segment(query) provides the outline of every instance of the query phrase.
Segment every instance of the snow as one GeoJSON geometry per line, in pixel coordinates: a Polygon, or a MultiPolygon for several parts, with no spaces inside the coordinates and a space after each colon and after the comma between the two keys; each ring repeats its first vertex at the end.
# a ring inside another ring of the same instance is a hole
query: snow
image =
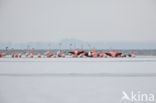
{"type": "Polygon", "coordinates": [[[0,103],[113,103],[117,102],[130,103],[127,101],[122,101],[120,100],[122,96],[122,91],[130,92],[132,90],[136,92],[138,91],[156,94],[156,57],[138,57],[136,58],[0,58],[0,103]]]}

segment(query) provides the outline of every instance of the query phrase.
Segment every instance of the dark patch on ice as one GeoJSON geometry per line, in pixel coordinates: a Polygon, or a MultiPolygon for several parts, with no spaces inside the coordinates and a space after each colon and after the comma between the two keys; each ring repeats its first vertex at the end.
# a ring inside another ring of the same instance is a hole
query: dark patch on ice
{"type": "Polygon", "coordinates": [[[44,62],[42,63],[47,62],[52,62],[50,63],[57,62],[68,62],[66,63],[75,62],[90,62],[94,63],[101,62],[156,62],[156,60],[111,60],[97,61],[92,60],[94,61],[89,61],[83,60],[85,61],[81,60],[83,61],[78,60],[74,61],[67,61],[69,60],[65,61],[64,60],[60,61],[56,61],[58,60],[54,61],[55,60],[47,61],[41,61],[43,60],[39,61],[34,60],[26,61],[19,61],[21,60],[17,61],[16,60],[14,61],[8,61],[2,60],[4,61],[1,60],[0,62],[42,62],[40,63],[44,62]]]}
{"type": "Polygon", "coordinates": [[[13,73],[15,74],[11,73],[13,74],[6,73],[2,73],[1,72],[0,77],[156,77],[156,73],[37,73],[35,74],[36,73],[30,74],[17,74],[13,73]]]}

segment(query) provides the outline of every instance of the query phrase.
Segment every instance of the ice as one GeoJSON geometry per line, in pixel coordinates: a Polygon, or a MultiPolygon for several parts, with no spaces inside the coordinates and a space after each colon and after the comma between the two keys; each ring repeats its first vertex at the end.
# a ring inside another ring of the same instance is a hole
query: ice
{"type": "Polygon", "coordinates": [[[156,94],[156,57],[139,57],[135,58],[0,58],[0,103],[120,103],[118,102],[125,103],[131,103],[128,101],[121,101],[122,91],[130,92],[132,90],[136,92],[140,91],[144,93],[151,93],[156,94]]]}

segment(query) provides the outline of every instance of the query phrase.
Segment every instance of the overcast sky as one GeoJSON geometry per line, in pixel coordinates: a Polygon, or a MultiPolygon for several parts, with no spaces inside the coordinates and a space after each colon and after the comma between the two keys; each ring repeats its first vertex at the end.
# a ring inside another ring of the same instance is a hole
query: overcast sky
{"type": "Polygon", "coordinates": [[[125,42],[123,41],[134,42],[150,42],[156,41],[156,0],[0,0],[0,42],[6,41],[13,42],[31,42],[29,41],[36,42],[36,41],[43,42],[49,42],[58,41],[67,38],[73,38],[82,40],[87,41],[93,41],[114,42],[118,41],[125,42]]]}

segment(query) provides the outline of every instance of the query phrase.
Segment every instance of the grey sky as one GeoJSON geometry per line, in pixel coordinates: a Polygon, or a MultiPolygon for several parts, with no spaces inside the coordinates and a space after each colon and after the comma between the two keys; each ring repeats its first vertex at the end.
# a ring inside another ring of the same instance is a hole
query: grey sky
{"type": "Polygon", "coordinates": [[[65,38],[73,38],[82,40],[87,41],[103,41],[107,42],[111,41],[115,41],[142,42],[156,41],[156,0],[0,0],[0,40],[1,42],[5,41],[16,42],[43,41],[41,42],[49,41],[47,42],[54,41],[58,41],[65,38]]]}

